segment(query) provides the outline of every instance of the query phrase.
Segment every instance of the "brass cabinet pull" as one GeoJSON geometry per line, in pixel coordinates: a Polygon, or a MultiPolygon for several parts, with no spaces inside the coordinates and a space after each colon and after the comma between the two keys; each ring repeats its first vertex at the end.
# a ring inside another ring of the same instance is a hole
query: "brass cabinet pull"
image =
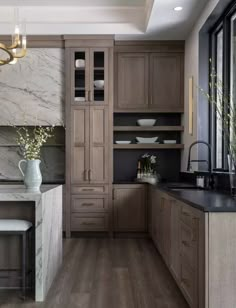
{"type": "Polygon", "coordinates": [[[85,93],[85,100],[87,103],[88,99],[88,90],[86,90],[85,93]]]}
{"type": "Polygon", "coordinates": [[[81,190],[84,191],[94,191],[94,189],[90,188],[86,188],[88,189],[85,188],[81,190]]]}
{"type": "Polygon", "coordinates": [[[92,170],[90,168],[88,172],[89,181],[92,181],[92,170]]]}
{"type": "Polygon", "coordinates": [[[95,204],[93,203],[83,203],[82,206],[93,206],[95,204]]]}
{"type": "Polygon", "coordinates": [[[192,242],[196,242],[198,239],[198,229],[199,219],[197,218],[193,218],[193,228],[192,232],[191,239],[192,242]]]}

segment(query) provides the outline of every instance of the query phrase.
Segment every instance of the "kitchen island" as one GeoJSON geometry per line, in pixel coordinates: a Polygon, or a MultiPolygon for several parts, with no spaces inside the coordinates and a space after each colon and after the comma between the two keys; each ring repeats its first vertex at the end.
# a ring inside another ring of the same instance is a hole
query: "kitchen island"
{"type": "MultiPolygon", "coordinates": [[[[51,285],[62,263],[62,185],[42,185],[40,192],[30,192],[25,189],[24,185],[0,185],[0,218],[22,219],[25,218],[23,211],[26,207],[31,208],[33,224],[35,228],[35,300],[39,302],[44,300],[51,285]]],[[[0,259],[3,260],[3,254],[6,252],[0,250],[0,259]]],[[[20,252],[14,251],[15,255],[20,256],[20,252]]]]}

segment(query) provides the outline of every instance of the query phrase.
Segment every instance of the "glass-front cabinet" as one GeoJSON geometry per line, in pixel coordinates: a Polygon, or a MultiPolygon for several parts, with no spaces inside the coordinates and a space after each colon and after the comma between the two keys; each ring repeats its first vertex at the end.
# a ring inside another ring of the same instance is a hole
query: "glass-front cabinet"
{"type": "Polygon", "coordinates": [[[72,64],[72,92],[72,104],[79,105],[87,105],[92,104],[97,105],[108,104],[108,48],[86,48],[84,49],[73,49],[72,56],[72,64]]]}

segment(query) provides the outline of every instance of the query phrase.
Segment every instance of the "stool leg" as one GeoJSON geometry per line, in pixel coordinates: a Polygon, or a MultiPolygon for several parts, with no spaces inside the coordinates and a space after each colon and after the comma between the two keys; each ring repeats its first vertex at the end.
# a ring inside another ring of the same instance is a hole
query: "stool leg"
{"type": "Polygon", "coordinates": [[[26,289],[26,233],[25,231],[22,235],[22,287],[23,299],[25,299],[26,289]]]}

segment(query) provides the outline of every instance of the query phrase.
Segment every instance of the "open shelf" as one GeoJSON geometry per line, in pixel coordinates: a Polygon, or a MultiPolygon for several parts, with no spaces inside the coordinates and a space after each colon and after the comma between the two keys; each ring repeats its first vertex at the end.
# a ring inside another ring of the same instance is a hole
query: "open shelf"
{"type": "Polygon", "coordinates": [[[115,149],[183,149],[184,147],[184,145],[182,144],[121,144],[114,144],[113,147],[115,149]]]}
{"type": "Polygon", "coordinates": [[[142,126],[114,126],[114,131],[184,131],[184,127],[182,126],[152,126],[148,127],[142,126]]]}

